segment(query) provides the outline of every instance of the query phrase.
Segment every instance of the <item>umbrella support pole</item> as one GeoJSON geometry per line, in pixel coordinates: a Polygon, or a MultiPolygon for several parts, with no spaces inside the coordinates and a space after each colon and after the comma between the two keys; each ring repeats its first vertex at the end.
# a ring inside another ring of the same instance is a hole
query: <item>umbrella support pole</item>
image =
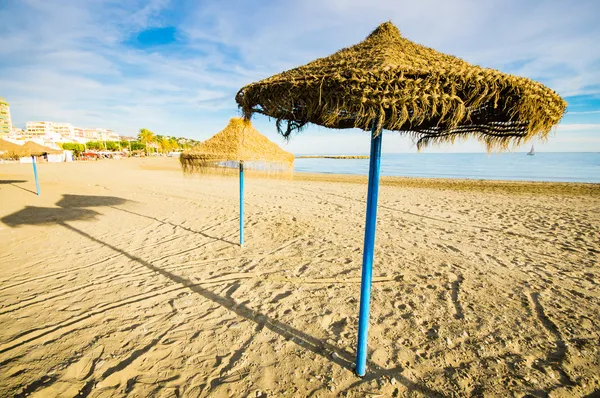
{"type": "Polygon", "coordinates": [[[378,196],[380,173],[380,164],[382,137],[382,131],[377,129],[377,123],[374,123],[372,132],[367,201],[362,273],[358,333],[358,342],[356,362],[356,371],[357,375],[362,377],[366,374],[367,340],[369,321],[370,298],[372,279],[372,268],[374,253],[378,196]]]}
{"type": "Polygon", "coordinates": [[[32,162],[34,175],[36,187],[37,194],[39,197],[40,193],[40,190],[38,177],[36,161],[35,156],[32,156],[32,162]]]}
{"type": "Polygon", "coordinates": [[[239,182],[240,196],[239,194],[240,200],[240,221],[239,219],[240,225],[240,246],[243,246],[244,242],[244,169],[243,162],[239,162],[239,182]]]}

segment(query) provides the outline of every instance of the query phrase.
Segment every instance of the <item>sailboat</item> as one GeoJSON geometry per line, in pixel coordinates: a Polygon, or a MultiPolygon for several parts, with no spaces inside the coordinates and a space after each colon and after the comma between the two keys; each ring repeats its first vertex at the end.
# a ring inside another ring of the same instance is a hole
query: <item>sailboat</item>
{"type": "Polygon", "coordinates": [[[530,150],[527,154],[528,156],[532,156],[535,155],[534,147],[533,144],[530,150]]]}

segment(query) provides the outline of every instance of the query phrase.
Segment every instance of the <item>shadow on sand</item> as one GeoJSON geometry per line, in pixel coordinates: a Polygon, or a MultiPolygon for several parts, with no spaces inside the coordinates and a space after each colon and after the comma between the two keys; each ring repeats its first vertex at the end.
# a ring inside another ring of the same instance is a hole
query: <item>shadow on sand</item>
{"type": "Polygon", "coordinates": [[[239,243],[234,242],[218,237],[207,234],[203,231],[198,231],[191,228],[187,227],[140,213],[118,207],[116,206],[132,201],[114,197],[104,196],[91,196],[66,194],[55,204],[62,208],[69,209],[106,206],[116,210],[144,218],[155,221],[163,225],[168,225],[182,229],[191,233],[197,234],[209,239],[216,240],[229,244],[237,246],[239,243]]]}
{"type": "Polygon", "coordinates": [[[37,193],[36,192],[20,186],[15,184],[20,184],[27,183],[30,181],[24,180],[0,180],[0,185],[9,185],[37,195],[37,193]]]}
{"type": "Polygon", "coordinates": [[[1,221],[11,227],[18,227],[24,225],[34,225],[55,224],[66,225],[65,222],[81,220],[88,221],[96,219],[101,214],[93,210],[88,209],[85,207],[95,207],[120,205],[129,201],[122,198],[107,196],[92,196],[70,195],[63,195],[63,199],[56,203],[60,208],[52,207],[43,207],[27,206],[21,210],[5,217],[1,221]]]}
{"type": "MultiPolygon", "coordinates": [[[[118,197],[102,196],[65,195],[57,204],[60,208],[27,207],[0,220],[11,227],[27,225],[57,224],[91,241],[108,248],[188,289],[197,294],[225,308],[239,316],[258,325],[260,329],[265,328],[296,344],[302,349],[310,351],[329,361],[349,370],[354,370],[354,354],[312,336],[304,332],[258,312],[250,308],[243,303],[239,303],[227,296],[221,296],[185,278],[155,266],[149,262],[122,249],[101,240],[66,222],[80,220],[91,221],[101,214],[83,207],[117,206],[130,201],[118,197]]],[[[383,369],[372,363],[368,363],[369,373],[363,378],[357,377],[357,381],[347,388],[350,389],[382,377],[394,377],[399,382],[406,386],[409,391],[418,391],[429,397],[440,397],[445,395],[414,382],[402,375],[402,368],[383,369]]]]}

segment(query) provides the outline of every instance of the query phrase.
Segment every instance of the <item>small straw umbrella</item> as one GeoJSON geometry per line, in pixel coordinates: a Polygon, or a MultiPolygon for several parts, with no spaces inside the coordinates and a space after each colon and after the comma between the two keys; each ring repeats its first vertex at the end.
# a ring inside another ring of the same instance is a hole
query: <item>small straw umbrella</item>
{"type": "Polygon", "coordinates": [[[183,152],[180,156],[180,162],[184,171],[188,173],[226,173],[236,162],[239,166],[240,232],[240,247],[244,242],[244,167],[268,173],[292,173],[293,167],[294,155],[283,150],[255,129],[250,122],[240,118],[232,118],[224,129],[192,150],[183,152]]]}
{"type": "Polygon", "coordinates": [[[42,156],[48,154],[61,154],[62,151],[49,148],[31,141],[28,141],[21,147],[31,155],[34,174],[36,186],[37,195],[40,196],[40,189],[36,161],[36,156],[42,156]]]}
{"type": "Polygon", "coordinates": [[[26,156],[28,152],[23,146],[15,144],[9,141],[3,140],[5,139],[0,139],[0,157],[7,159],[15,159],[19,157],[26,156]]]}
{"type": "Polygon", "coordinates": [[[0,153],[2,153],[2,156],[6,158],[12,158],[12,159],[24,157],[32,155],[33,168],[37,194],[39,197],[40,193],[39,184],[36,164],[35,161],[35,157],[31,153],[31,148],[25,145],[19,145],[0,139],[0,153]]]}
{"type": "Polygon", "coordinates": [[[567,104],[558,94],[535,81],[472,65],[460,59],[414,43],[403,37],[391,22],[386,22],[373,31],[362,43],[341,50],[332,55],[245,86],[236,94],[236,100],[248,121],[256,112],[276,119],[278,131],[286,137],[310,123],[336,129],[355,128],[372,131],[360,305],[356,373],[364,377],[366,370],[367,335],[379,181],[382,134],[384,128],[413,136],[419,149],[429,144],[452,143],[458,138],[474,137],[484,143],[490,151],[494,149],[507,149],[510,144],[520,145],[533,137],[545,138],[562,117],[567,104]]]}

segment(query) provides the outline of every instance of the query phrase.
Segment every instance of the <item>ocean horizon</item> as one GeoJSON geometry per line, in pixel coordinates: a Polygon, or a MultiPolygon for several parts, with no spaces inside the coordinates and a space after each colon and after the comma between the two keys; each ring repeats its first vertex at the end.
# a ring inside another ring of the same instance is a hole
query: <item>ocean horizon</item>
{"type": "MultiPolygon", "coordinates": [[[[390,176],[434,178],[523,181],[600,183],[600,152],[540,152],[528,157],[527,152],[508,152],[507,153],[383,153],[381,159],[381,175],[390,176]]],[[[314,173],[368,175],[369,159],[296,158],[294,168],[295,172],[309,172],[314,173]]],[[[295,156],[336,156],[336,154],[316,155],[306,153],[295,156]]],[[[349,156],[363,156],[369,153],[345,153],[349,156]]]]}

